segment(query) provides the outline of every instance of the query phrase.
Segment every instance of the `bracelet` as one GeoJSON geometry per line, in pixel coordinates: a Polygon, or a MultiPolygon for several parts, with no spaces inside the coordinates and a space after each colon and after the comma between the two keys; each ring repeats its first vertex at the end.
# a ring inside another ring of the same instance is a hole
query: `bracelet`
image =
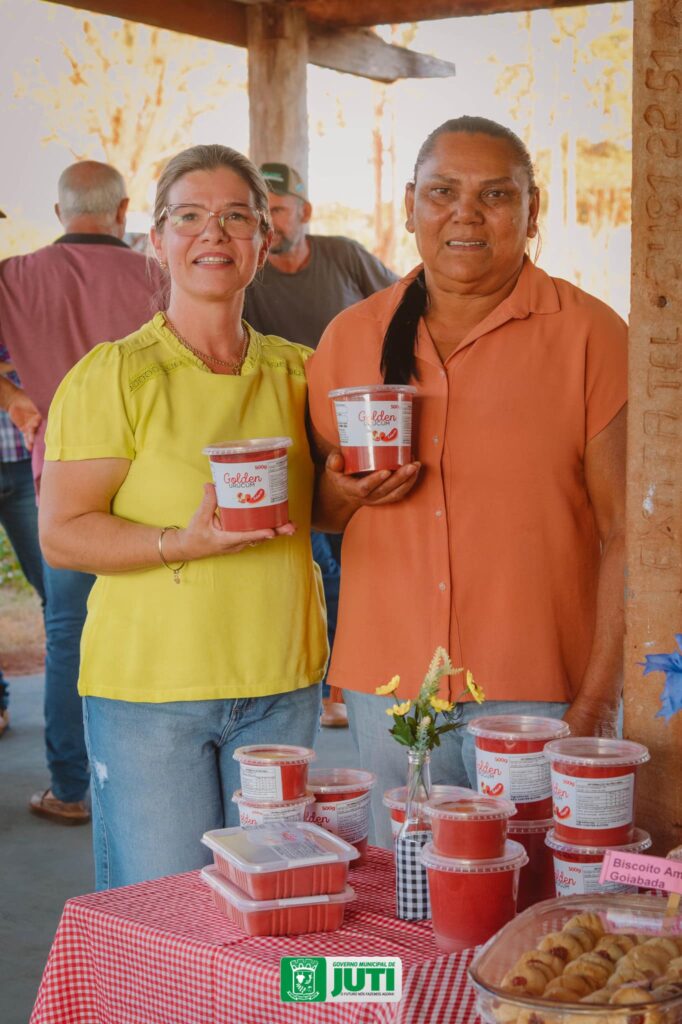
{"type": "Polygon", "coordinates": [[[165,559],[163,554],[162,545],[164,534],[169,530],[180,530],[180,527],[174,525],[170,525],[161,529],[158,541],[158,549],[160,558],[163,565],[173,573],[174,582],[178,584],[181,582],[180,577],[180,572],[186,564],[186,560],[182,561],[179,565],[175,566],[170,565],[165,559]]]}

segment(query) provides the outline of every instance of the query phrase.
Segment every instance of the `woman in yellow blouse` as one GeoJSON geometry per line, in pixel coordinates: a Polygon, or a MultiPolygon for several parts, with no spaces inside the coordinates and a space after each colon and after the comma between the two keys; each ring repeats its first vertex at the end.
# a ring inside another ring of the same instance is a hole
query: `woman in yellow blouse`
{"type": "Polygon", "coordinates": [[[267,190],[254,165],[236,151],[218,145],[193,147],[170,160],[157,186],[152,243],[170,277],[168,309],[120,343],[99,345],[74,367],[59,388],[50,411],[41,499],[41,541],[50,564],[96,573],[82,645],[80,682],[91,767],[97,888],[113,887],[202,866],[206,857],[199,841],[203,831],[236,822],[232,794],[239,784],[233,750],[244,743],[279,742],[312,745],[319,720],[319,688],[327,657],[322,588],[310,551],[309,531],[313,470],[305,430],[307,348],[254,332],[241,318],[245,290],[266,257],[270,238],[267,190]],[[221,440],[285,435],[294,441],[288,451],[290,523],[278,529],[235,533],[220,530],[215,517],[216,499],[204,446],[221,440]]]}

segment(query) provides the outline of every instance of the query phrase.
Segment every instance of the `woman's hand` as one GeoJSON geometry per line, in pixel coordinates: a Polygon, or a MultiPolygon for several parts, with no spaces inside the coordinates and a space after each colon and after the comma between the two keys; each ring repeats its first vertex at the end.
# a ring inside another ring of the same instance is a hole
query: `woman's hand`
{"type": "Polygon", "coordinates": [[[338,449],[330,449],[323,465],[318,468],[313,514],[313,523],[316,528],[328,532],[342,532],[354,513],[363,506],[377,507],[395,503],[404,499],[415,485],[421,466],[419,462],[412,462],[394,471],[382,470],[360,476],[344,475],[344,458],[338,449]]]}
{"type": "Polygon", "coordinates": [[[611,701],[602,701],[582,699],[578,696],[564,716],[564,721],[570,726],[570,733],[572,737],[590,736],[612,738],[617,737],[618,704],[611,701]]]}
{"type": "Polygon", "coordinates": [[[189,561],[217,555],[236,553],[248,547],[253,547],[279,536],[292,536],[296,531],[296,526],[290,522],[281,527],[243,532],[230,532],[219,528],[217,516],[217,505],[215,487],[207,482],[204,486],[204,494],[200,505],[186,528],[176,531],[169,531],[164,535],[163,544],[164,557],[167,562],[189,561]]]}

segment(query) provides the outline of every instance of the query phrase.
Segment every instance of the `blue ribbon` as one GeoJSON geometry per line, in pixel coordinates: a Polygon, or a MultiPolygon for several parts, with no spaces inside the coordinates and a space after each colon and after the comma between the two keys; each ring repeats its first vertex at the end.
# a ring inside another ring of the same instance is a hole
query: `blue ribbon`
{"type": "Polygon", "coordinates": [[[670,654],[661,654],[645,655],[644,670],[643,674],[647,675],[653,672],[663,672],[667,676],[661,695],[661,708],[655,717],[663,717],[668,721],[677,712],[682,711],[682,633],[674,635],[676,640],[679,650],[670,654]]]}

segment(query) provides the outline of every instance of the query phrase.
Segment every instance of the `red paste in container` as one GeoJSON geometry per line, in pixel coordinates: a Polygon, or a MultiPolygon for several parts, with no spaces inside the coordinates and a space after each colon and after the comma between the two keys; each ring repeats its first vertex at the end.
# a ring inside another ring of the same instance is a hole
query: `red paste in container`
{"type": "Polygon", "coordinates": [[[432,843],[425,844],[420,856],[427,870],[434,935],[438,947],[448,953],[473,947],[488,940],[515,916],[520,870],[528,861],[522,845],[507,840],[503,857],[478,861],[443,857],[435,853],[432,843]]]}
{"type": "Polygon", "coordinates": [[[510,820],[508,833],[509,838],[521,844],[528,855],[528,863],[521,869],[517,907],[517,911],[521,912],[533,904],[555,897],[555,887],[554,864],[552,854],[545,842],[547,835],[554,825],[552,818],[540,821],[526,821],[510,820]]]}
{"type": "Polygon", "coordinates": [[[202,838],[202,843],[212,850],[216,869],[247,896],[257,900],[289,898],[341,892],[346,884],[349,865],[358,855],[355,848],[311,822],[272,823],[251,828],[230,828],[206,832],[202,838]]]}
{"type": "MultiPolygon", "coordinates": [[[[407,797],[407,787],[403,786],[387,790],[384,794],[382,800],[383,805],[389,809],[391,818],[391,827],[393,838],[398,834],[405,819],[405,808],[407,797]]],[[[449,787],[441,785],[433,785],[430,792],[431,798],[437,797],[449,787]]]]}
{"type": "Polygon", "coordinates": [[[446,786],[438,796],[432,795],[425,805],[425,814],[431,823],[434,851],[443,856],[477,860],[501,857],[504,853],[509,818],[516,813],[516,808],[510,801],[486,796],[464,788],[446,786]]]}
{"type": "Polygon", "coordinates": [[[307,795],[291,801],[276,801],[264,802],[252,800],[244,797],[240,789],[233,794],[232,800],[238,805],[240,817],[240,825],[245,828],[263,824],[273,821],[296,821],[311,820],[311,809],[315,802],[313,795],[307,795]]]}
{"type": "Polygon", "coordinates": [[[410,462],[412,458],[412,401],[417,389],[413,386],[369,385],[335,390],[328,393],[334,404],[339,436],[340,448],[345,461],[344,473],[351,474],[380,470],[394,470],[410,462]]]}
{"type": "Polygon", "coordinates": [[[235,925],[251,936],[267,936],[286,935],[337,930],[342,925],[346,906],[355,898],[354,890],[347,885],[340,893],[290,899],[264,900],[252,900],[227,880],[214,868],[209,867],[202,870],[201,877],[210,886],[216,906],[235,925]]]}
{"type": "Polygon", "coordinates": [[[370,792],[376,781],[376,777],[372,772],[350,769],[334,769],[326,771],[314,771],[309,774],[308,788],[315,801],[310,820],[355,846],[360,855],[354,866],[364,863],[368,842],[371,797],[370,792]]]}
{"type": "Polygon", "coordinates": [[[634,829],[633,842],[619,846],[603,847],[578,846],[564,842],[557,838],[556,831],[549,831],[546,841],[548,851],[553,857],[553,862],[556,892],[557,897],[598,893],[617,893],[638,892],[637,887],[617,882],[600,883],[599,879],[604,855],[607,849],[631,853],[643,853],[651,847],[652,842],[648,833],[639,829],[634,829]]]}
{"type": "Polygon", "coordinates": [[[241,792],[244,798],[262,803],[294,800],[306,796],[306,789],[309,763],[315,759],[315,752],[309,748],[272,744],[242,746],[236,749],[232,757],[240,763],[241,792]]]}
{"type": "Polygon", "coordinates": [[[287,449],[293,443],[289,437],[280,437],[226,442],[206,447],[203,451],[209,458],[216,494],[221,525],[224,530],[236,532],[275,528],[286,524],[289,518],[288,505],[288,478],[287,449]]]}
{"type": "Polygon", "coordinates": [[[516,804],[519,820],[543,820],[549,818],[552,813],[551,776],[542,750],[548,741],[568,736],[569,726],[558,719],[521,715],[502,715],[476,718],[468,726],[468,731],[475,736],[477,781],[478,791],[487,795],[506,798],[516,804]]]}
{"type": "Polygon", "coordinates": [[[587,847],[622,845],[632,842],[633,828],[635,778],[637,767],[649,760],[648,750],[643,745],[629,741],[596,737],[578,737],[553,741],[547,745],[545,752],[551,766],[553,809],[556,837],[563,841],[587,847]]]}

